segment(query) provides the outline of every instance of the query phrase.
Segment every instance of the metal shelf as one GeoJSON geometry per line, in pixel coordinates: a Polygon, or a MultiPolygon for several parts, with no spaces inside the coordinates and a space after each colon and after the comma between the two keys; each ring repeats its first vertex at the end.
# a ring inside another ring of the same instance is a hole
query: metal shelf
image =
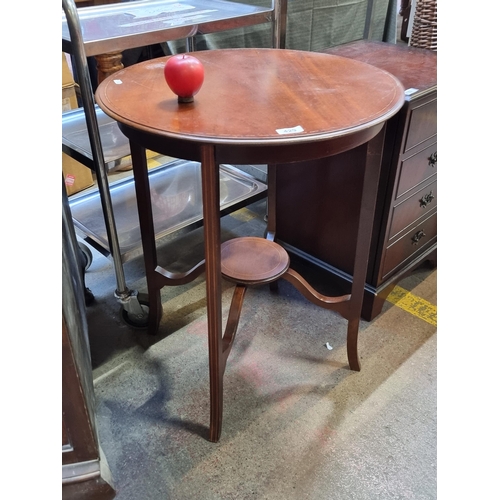
{"type": "MultiPolygon", "coordinates": [[[[141,0],[78,9],[86,56],[97,55],[172,40],[191,37],[198,33],[208,33],[251,25],[267,23],[273,19],[274,3],[268,8],[227,1],[217,0],[141,0]]],[[[62,30],[63,50],[69,53],[73,49],[65,15],[63,15],[62,30]]]]}
{"type": "MultiPolygon", "coordinates": [[[[94,168],[94,161],[92,155],[91,144],[86,122],[85,112],[82,107],[67,112],[62,115],[62,151],[93,170],[94,168]]],[[[104,157],[104,161],[108,170],[110,170],[119,164],[121,159],[131,154],[128,140],[119,129],[117,122],[108,116],[96,105],[95,111],[99,129],[104,157]]]]}
{"type": "MultiPolygon", "coordinates": [[[[156,239],[172,234],[182,229],[196,227],[203,218],[200,163],[182,160],[175,160],[164,165],[151,170],[149,176],[151,190],[156,239]]],[[[135,192],[134,181],[132,176],[109,185],[115,216],[123,263],[141,254],[141,239],[135,192]]],[[[70,200],[70,206],[75,226],[82,237],[101,253],[106,254],[110,253],[110,248],[98,192],[94,191],[70,200]]],[[[243,203],[247,204],[265,198],[268,186],[230,165],[220,165],[220,202],[221,214],[233,211],[243,203]]]]}

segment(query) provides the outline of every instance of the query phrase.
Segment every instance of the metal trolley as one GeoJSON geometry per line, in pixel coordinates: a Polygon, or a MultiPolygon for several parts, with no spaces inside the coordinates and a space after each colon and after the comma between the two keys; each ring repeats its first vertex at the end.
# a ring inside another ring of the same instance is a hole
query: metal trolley
{"type": "MultiPolygon", "coordinates": [[[[140,253],[141,242],[138,228],[133,181],[131,178],[110,185],[107,172],[130,154],[128,141],[120,131],[116,123],[104,114],[95,103],[87,59],[89,57],[157,43],[185,39],[187,52],[195,49],[195,35],[272,22],[272,47],[284,49],[285,43],[287,0],[272,0],[270,8],[220,0],[141,0],[89,7],[77,8],[74,0],[62,0],[62,51],[72,55],[81,93],[82,108],[64,113],[62,119],[62,151],[95,171],[98,191],[71,199],[70,204],[74,224],[86,241],[103,254],[112,257],[117,284],[115,296],[122,308],[122,316],[131,325],[140,327],[147,323],[147,306],[139,297],[138,292],[127,287],[123,266],[125,261],[140,253]]],[[[155,202],[158,208],[155,224],[158,238],[182,228],[199,223],[202,219],[199,186],[199,163],[173,160],[151,171],[150,176],[151,185],[157,194],[155,202]]],[[[235,166],[221,165],[221,193],[227,194],[221,198],[221,215],[266,196],[266,185],[235,166]]]]}

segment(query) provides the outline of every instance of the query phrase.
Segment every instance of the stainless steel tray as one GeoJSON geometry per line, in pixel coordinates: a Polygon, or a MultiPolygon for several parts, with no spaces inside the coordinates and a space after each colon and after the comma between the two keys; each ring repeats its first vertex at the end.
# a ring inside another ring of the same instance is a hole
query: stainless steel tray
{"type": "MultiPolygon", "coordinates": [[[[63,151],[71,156],[75,156],[73,152],[81,154],[84,158],[76,158],[84,163],[88,167],[93,168],[93,162],[90,142],[85,115],[83,108],[78,108],[62,114],[62,137],[63,151]]],[[[107,167],[110,169],[120,162],[121,158],[130,155],[130,151],[129,140],[120,130],[116,121],[109,117],[97,106],[95,106],[104,159],[107,167]]]]}
{"type": "MultiPolygon", "coordinates": [[[[222,28],[216,25],[224,24],[223,28],[228,29],[253,24],[269,22],[274,9],[273,5],[267,8],[228,1],[216,0],[141,0],[78,9],[86,56],[103,54],[108,52],[168,41],[192,36],[199,32],[208,33],[222,28]]],[[[63,51],[70,52],[71,47],[69,31],[66,19],[63,11],[62,22],[63,51]]]]}
{"type": "MultiPolygon", "coordinates": [[[[165,165],[151,170],[149,174],[156,240],[202,220],[202,196],[200,163],[186,160],[175,160],[165,165]]],[[[109,185],[123,263],[141,253],[141,238],[133,177],[109,185]]],[[[95,191],[69,200],[74,223],[79,233],[102,253],[109,253],[109,247],[99,192],[95,191]]],[[[221,211],[228,211],[243,201],[245,205],[266,195],[267,186],[240,170],[230,165],[220,165],[220,193],[221,211]]]]}

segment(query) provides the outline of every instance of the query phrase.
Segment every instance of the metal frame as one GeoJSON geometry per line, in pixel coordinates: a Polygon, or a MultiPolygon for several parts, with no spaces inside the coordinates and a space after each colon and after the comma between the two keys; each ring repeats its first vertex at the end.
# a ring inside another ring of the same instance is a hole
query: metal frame
{"type": "MultiPolygon", "coordinates": [[[[78,11],[74,0],[62,0],[62,7],[65,15],[69,33],[69,40],[63,38],[62,43],[63,51],[73,55],[75,68],[80,87],[82,101],[91,147],[93,164],[100,196],[117,284],[115,296],[126,312],[129,318],[136,317],[141,323],[145,313],[138,299],[138,292],[127,287],[123,266],[112,203],[106,167],[95,107],[95,103],[87,60],[87,56],[93,55],[92,50],[87,54],[78,11]]],[[[244,21],[248,24],[257,24],[267,22],[273,22],[272,32],[274,48],[285,48],[287,0],[272,0],[271,9],[271,16],[244,21]]],[[[141,39],[141,43],[165,42],[169,35],[174,38],[185,35],[185,27],[178,29],[172,29],[148,34],[147,40],[135,37],[134,41],[122,39],[109,41],[115,51],[140,44],[137,40],[141,39]]],[[[192,36],[198,31],[198,25],[193,24],[190,29],[192,36]]],[[[104,40],[93,49],[103,48],[104,40]]],[[[220,30],[227,29],[227,24],[221,24],[220,30]]],[[[191,47],[188,36],[186,39],[187,47],[191,47]]],[[[211,29],[217,28],[214,23],[211,29]]]]}

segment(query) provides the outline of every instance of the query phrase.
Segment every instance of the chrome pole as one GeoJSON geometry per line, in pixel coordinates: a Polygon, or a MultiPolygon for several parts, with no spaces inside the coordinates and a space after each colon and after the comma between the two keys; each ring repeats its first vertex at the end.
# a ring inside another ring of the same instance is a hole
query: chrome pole
{"type": "Polygon", "coordinates": [[[130,291],[126,284],[113,209],[106,168],[99,131],[94,98],[80,24],[78,12],[74,0],[62,0],[62,6],[66,16],[72,45],[76,72],[78,77],[85,116],[90,142],[92,155],[108,239],[112,256],[117,284],[115,295],[121,304],[126,306],[131,296],[137,295],[130,291]]]}
{"type": "Polygon", "coordinates": [[[287,6],[288,0],[273,0],[272,4],[274,13],[273,24],[272,28],[273,32],[273,47],[282,49],[286,48],[286,34],[287,12],[287,6]]]}

